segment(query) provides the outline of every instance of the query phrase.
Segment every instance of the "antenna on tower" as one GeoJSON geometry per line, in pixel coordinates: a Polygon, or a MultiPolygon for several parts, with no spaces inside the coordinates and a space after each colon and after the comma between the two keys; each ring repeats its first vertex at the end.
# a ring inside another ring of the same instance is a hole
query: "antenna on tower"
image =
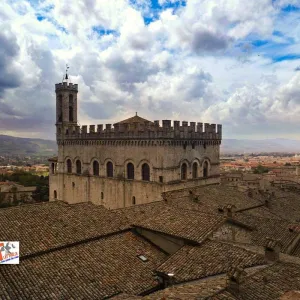
{"type": "Polygon", "coordinates": [[[64,76],[63,77],[63,82],[64,80],[68,81],[69,77],[68,76],[68,71],[69,67],[67,63],[66,65],[66,71],[64,76]]]}

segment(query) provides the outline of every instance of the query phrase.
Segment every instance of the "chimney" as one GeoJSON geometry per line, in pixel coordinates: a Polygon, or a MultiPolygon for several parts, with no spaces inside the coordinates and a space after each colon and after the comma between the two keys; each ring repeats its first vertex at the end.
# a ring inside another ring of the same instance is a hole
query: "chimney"
{"type": "Polygon", "coordinates": [[[281,247],[279,240],[276,240],[271,238],[267,238],[265,249],[265,259],[270,262],[274,262],[279,260],[279,255],[281,247]]]}
{"type": "Polygon", "coordinates": [[[236,210],[236,206],[231,204],[227,204],[229,205],[226,205],[223,209],[225,213],[228,218],[233,218],[236,210]]]}
{"type": "Polygon", "coordinates": [[[242,268],[238,267],[234,267],[228,272],[227,277],[228,275],[228,285],[227,287],[230,292],[234,294],[238,294],[240,290],[240,286],[246,273],[242,268]]]}

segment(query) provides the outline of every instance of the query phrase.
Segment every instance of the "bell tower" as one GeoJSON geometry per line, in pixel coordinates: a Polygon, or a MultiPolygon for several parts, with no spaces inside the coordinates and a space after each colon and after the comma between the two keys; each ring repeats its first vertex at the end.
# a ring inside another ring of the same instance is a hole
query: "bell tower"
{"type": "Polygon", "coordinates": [[[70,82],[68,76],[67,71],[63,79],[62,83],[55,84],[56,102],[56,117],[57,137],[62,137],[66,134],[69,127],[73,125],[73,126],[77,125],[77,104],[78,84],[74,84],[70,82]]]}

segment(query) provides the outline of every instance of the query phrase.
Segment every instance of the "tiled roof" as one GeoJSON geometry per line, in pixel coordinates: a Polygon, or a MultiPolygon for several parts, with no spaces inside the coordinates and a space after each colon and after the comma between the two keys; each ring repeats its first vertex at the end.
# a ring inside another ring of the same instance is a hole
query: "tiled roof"
{"type": "Polygon", "coordinates": [[[0,269],[0,299],[102,299],[122,292],[130,294],[137,294],[155,287],[157,283],[154,278],[152,271],[165,260],[166,255],[143,239],[140,238],[130,232],[125,232],[98,240],[67,248],[42,255],[25,259],[18,265],[3,265],[0,269]],[[145,263],[136,256],[142,254],[148,259],[145,263]]]}
{"type": "Polygon", "coordinates": [[[300,270],[299,265],[290,264],[284,263],[276,263],[272,265],[257,272],[250,276],[245,278],[244,282],[241,283],[239,292],[237,293],[229,292],[228,289],[213,296],[207,299],[220,300],[233,300],[237,299],[242,300],[274,300],[278,299],[288,291],[300,290],[300,270]]]}
{"type": "Polygon", "coordinates": [[[140,117],[136,115],[137,116],[134,116],[130,118],[124,120],[117,123],[115,124],[122,124],[126,123],[130,124],[135,123],[154,123],[150,121],[140,117]]]}
{"type": "Polygon", "coordinates": [[[133,222],[133,226],[138,226],[159,232],[162,232],[170,235],[179,237],[200,243],[211,233],[225,222],[226,218],[222,216],[215,215],[202,213],[198,211],[179,209],[170,207],[163,209],[157,214],[141,220],[133,222]]]}
{"type": "Polygon", "coordinates": [[[97,206],[87,203],[69,205],[59,201],[53,202],[25,205],[0,210],[0,232],[1,240],[10,240],[20,241],[21,257],[78,242],[95,238],[123,230],[129,228],[124,218],[120,215],[115,214],[101,206],[97,206]]]}
{"type": "MultiPolygon", "coordinates": [[[[207,186],[170,192],[166,193],[167,201],[174,206],[181,208],[197,210],[208,213],[217,213],[219,207],[229,204],[235,205],[237,210],[253,207],[264,204],[265,198],[261,193],[250,197],[245,193],[241,192],[235,187],[231,187],[224,185],[210,185],[212,186],[207,186]],[[189,191],[193,191],[193,196],[190,195],[189,191]]],[[[252,209],[247,212],[248,215],[253,216],[281,219],[275,215],[266,207],[259,207],[261,208],[252,209]]]]}
{"type": "MultiPolygon", "coordinates": [[[[202,280],[191,283],[176,285],[154,293],[149,295],[142,298],[144,300],[158,300],[162,299],[171,300],[196,300],[203,299],[214,294],[220,290],[226,288],[226,276],[222,275],[223,276],[212,277],[202,280]]],[[[126,298],[128,300],[131,298],[126,298]]]]}
{"type": "Polygon", "coordinates": [[[291,223],[285,220],[279,219],[274,219],[262,218],[248,215],[244,213],[239,213],[234,216],[237,220],[252,227],[251,236],[252,244],[259,246],[265,246],[266,240],[269,236],[274,239],[280,241],[281,247],[281,252],[286,252],[289,246],[295,239],[300,234],[296,231],[289,231],[291,223]]]}
{"type": "Polygon", "coordinates": [[[208,241],[199,246],[184,246],[170,257],[170,258],[157,268],[157,271],[167,274],[169,273],[173,273],[175,282],[182,282],[194,280],[214,275],[227,273],[231,267],[237,265],[245,267],[249,267],[266,264],[264,257],[255,253],[246,250],[230,244],[214,241],[208,241]]]}

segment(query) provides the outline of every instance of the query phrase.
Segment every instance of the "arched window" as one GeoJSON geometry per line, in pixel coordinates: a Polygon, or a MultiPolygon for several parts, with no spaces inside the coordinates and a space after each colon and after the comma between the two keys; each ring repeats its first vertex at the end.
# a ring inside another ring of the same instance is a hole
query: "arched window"
{"type": "Polygon", "coordinates": [[[73,122],[74,118],[73,113],[73,96],[71,93],[69,96],[69,121],[72,122],[73,122]]]}
{"type": "Polygon", "coordinates": [[[146,181],[150,181],[150,169],[148,164],[146,163],[145,162],[142,166],[142,180],[146,181]]]}
{"type": "Polygon", "coordinates": [[[67,162],[67,173],[72,173],[72,163],[70,159],[68,159],[67,162]]]}
{"type": "Polygon", "coordinates": [[[82,161],[78,160],[76,162],[76,172],[77,174],[81,174],[82,170],[81,169],[81,162],[82,161]]]}
{"type": "Polygon", "coordinates": [[[107,162],[106,169],[107,173],[107,177],[113,177],[113,166],[112,162],[107,162]]]}
{"type": "Polygon", "coordinates": [[[54,190],[54,199],[57,199],[57,192],[58,191],[54,190]]]}
{"type": "Polygon", "coordinates": [[[208,168],[209,166],[207,161],[205,161],[203,165],[203,177],[208,177],[208,168]]]}
{"type": "Polygon", "coordinates": [[[101,200],[105,199],[104,198],[104,195],[102,191],[101,193],[101,200]]]}
{"type": "Polygon", "coordinates": [[[134,177],[134,165],[132,163],[128,163],[127,166],[127,177],[128,179],[132,179],[133,181],[134,177]]]}
{"type": "Polygon", "coordinates": [[[62,114],[63,111],[62,106],[62,95],[59,95],[58,98],[58,122],[62,122],[63,117],[62,114]]]}
{"type": "Polygon", "coordinates": [[[136,203],[136,199],[134,195],[132,198],[132,204],[135,205],[136,203]]]}
{"type": "Polygon", "coordinates": [[[187,178],[187,164],[185,163],[183,163],[181,167],[181,180],[186,180],[187,178]]]}
{"type": "Polygon", "coordinates": [[[93,175],[95,176],[99,176],[99,162],[95,160],[93,163],[93,175]]]}
{"type": "Polygon", "coordinates": [[[52,163],[51,166],[51,173],[54,174],[55,174],[55,163],[52,163]]]}
{"type": "Polygon", "coordinates": [[[194,162],[192,168],[192,176],[193,178],[197,178],[198,176],[198,166],[197,162],[194,162]]]}

